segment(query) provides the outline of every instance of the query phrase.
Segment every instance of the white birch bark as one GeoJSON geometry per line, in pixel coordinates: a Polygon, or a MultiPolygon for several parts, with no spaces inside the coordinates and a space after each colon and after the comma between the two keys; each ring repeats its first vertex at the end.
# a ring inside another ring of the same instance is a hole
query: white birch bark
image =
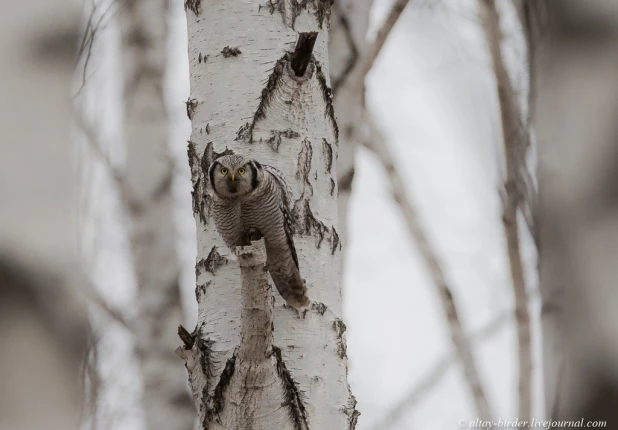
{"type": "Polygon", "coordinates": [[[618,300],[616,256],[618,252],[618,218],[616,191],[618,164],[618,138],[615,118],[618,111],[618,61],[618,7],[617,3],[594,0],[586,2],[567,0],[560,2],[529,2],[532,29],[531,44],[537,46],[534,54],[536,94],[535,124],[539,149],[540,217],[540,276],[542,301],[543,361],[545,382],[546,414],[553,419],[607,419],[607,426],[612,427],[618,418],[617,409],[618,345],[616,304],[618,300]]]}
{"type": "Polygon", "coordinates": [[[355,427],[358,415],[346,381],[347,362],[339,280],[341,246],[337,230],[337,132],[329,90],[328,25],[330,2],[283,0],[260,4],[249,1],[221,2],[192,0],[186,2],[189,37],[189,55],[191,78],[191,97],[186,107],[193,124],[189,156],[194,186],[193,197],[197,231],[196,293],[199,304],[197,329],[191,334],[181,331],[185,346],[177,351],[185,359],[202,428],[293,429],[350,429],[355,427]],[[300,313],[286,305],[277,293],[270,293],[275,302],[270,320],[267,300],[255,298],[256,313],[247,313],[247,275],[263,285],[263,272],[249,268],[239,269],[238,259],[224,244],[216,230],[210,213],[211,193],[206,172],[216,153],[222,153],[226,148],[282,170],[294,193],[295,240],[301,275],[305,278],[312,303],[309,309],[300,313]],[[298,77],[291,66],[290,55],[294,50],[300,33],[317,32],[317,40],[305,72],[298,77]],[[251,340],[249,330],[258,330],[263,338],[260,349],[247,345],[251,340]]]}
{"type": "Polygon", "coordinates": [[[125,0],[121,8],[122,50],[125,79],[125,139],[127,151],[126,173],[122,184],[130,218],[132,251],[138,286],[138,312],[135,324],[136,346],[143,379],[143,401],[147,426],[150,430],[189,430],[194,427],[195,415],[184,372],[178,365],[178,359],[174,353],[174,346],[177,342],[176,327],[182,322],[179,257],[175,246],[176,240],[173,211],[173,168],[168,148],[168,117],[164,96],[164,80],[167,57],[167,19],[169,0],[125,0]]]}
{"type": "Polygon", "coordinates": [[[53,430],[75,430],[79,428],[80,397],[79,388],[80,361],[85,345],[85,321],[72,291],[78,276],[77,262],[76,193],[72,154],[73,149],[69,135],[69,86],[77,41],[77,15],[69,1],[34,0],[28,3],[12,2],[4,4],[0,20],[0,95],[0,236],[0,417],[0,430],[27,430],[41,428],[53,430]]]}
{"type": "Polygon", "coordinates": [[[339,192],[338,206],[339,216],[339,229],[342,243],[347,247],[348,241],[347,217],[349,203],[355,171],[355,153],[363,134],[362,121],[364,106],[364,92],[355,90],[350,84],[350,77],[353,70],[365,56],[367,49],[367,33],[369,22],[369,15],[373,0],[343,0],[334,2],[331,23],[329,51],[331,78],[334,100],[334,106],[337,113],[337,119],[341,132],[339,138],[339,157],[337,161],[339,192]]]}

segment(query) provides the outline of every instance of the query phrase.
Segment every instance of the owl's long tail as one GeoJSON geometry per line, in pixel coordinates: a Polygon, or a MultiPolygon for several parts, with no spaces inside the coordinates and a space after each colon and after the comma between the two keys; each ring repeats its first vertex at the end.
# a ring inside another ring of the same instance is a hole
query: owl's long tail
{"type": "Polygon", "coordinates": [[[298,269],[292,262],[292,258],[284,259],[276,259],[270,257],[273,255],[267,248],[268,269],[277,289],[279,293],[288,304],[297,309],[308,307],[311,302],[307,296],[307,289],[304,281],[301,277],[298,269]],[[288,264],[285,263],[286,259],[288,264]]]}

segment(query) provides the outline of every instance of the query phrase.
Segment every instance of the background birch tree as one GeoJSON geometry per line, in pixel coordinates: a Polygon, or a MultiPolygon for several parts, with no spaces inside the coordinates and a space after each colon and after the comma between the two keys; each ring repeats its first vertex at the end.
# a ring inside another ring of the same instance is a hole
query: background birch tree
{"type": "Polygon", "coordinates": [[[616,166],[618,150],[615,117],[618,106],[617,64],[618,30],[618,7],[617,3],[599,1],[581,2],[568,0],[558,4],[551,2],[524,2],[523,17],[533,61],[534,123],[537,131],[539,148],[541,283],[546,415],[554,419],[606,419],[610,428],[616,421],[618,343],[615,306],[618,302],[615,259],[617,251],[618,218],[616,212],[616,166]]]}
{"type": "Polygon", "coordinates": [[[194,214],[197,226],[196,294],[199,305],[198,325],[192,333],[180,330],[184,345],[177,352],[185,359],[202,428],[266,428],[299,429],[312,428],[347,429],[355,427],[358,416],[346,379],[347,365],[344,323],[341,318],[341,295],[339,279],[341,245],[337,228],[337,133],[329,84],[328,38],[329,2],[313,1],[300,4],[294,1],[271,2],[263,6],[250,2],[231,2],[215,7],[212,2],[186,1],[191,81],[191,95],[186,110],[193,124],[188,153],[194,187],[193,194],[194,214]],[[225,247],[211,220],[211,194],[206,173],[214,157],[228,151],[242,153],[281,170],[291,184],[294,196],[295,240],[302,275],[306,280],[312,307],[300,313],[286,305],[279,296],[268,291],[259,248],[252,248],[236,257],[225,247]],[[262,292],[247,297],[251,286],[262,292]],[[255,345],[249,345],[257,335],[261,340],[255,345]]]}
{"type": "Polygon", "coordinates": [[[173,350],[177,342],[176,327],[183,319],[180,284],[180,264],[176,249],[176,229],[174,224],[172,184],[174,179],[174,163],[168,147],[169,124],[165,96],[165,74],[169,48],[167,44],[169,0],[123,0],[120,9],[120,20],[122,35],[122,63],[125,73],[124,80],[125,143],[127,150],[126,172],[120,186],[130,221],[133,263],[138,285],[137,313],[134,326],[137,351],[143,377],[143,401],[148,429],[190,429],[194,427],[195,415],[183,370],[179,366],[173,350]]]}
{"type": "Polygon", "coordinates": [[[77,231],[75,224],[77,205],[73,149],[69,136],[69,86],[77,41],[77,14],[68,1],[53,3],[41,0],[28,3],[8,3],[0,19],[0,52],[2,56],[0,88],[0,200],[0,310],[0,376],[3,388],[0,394],[0,430],[24,430],[36,428],[78,430],[81,401],[79,374],[86,343],[86,322],[83,309],[76,297],[80,276],[77,261],[77,231]]]}

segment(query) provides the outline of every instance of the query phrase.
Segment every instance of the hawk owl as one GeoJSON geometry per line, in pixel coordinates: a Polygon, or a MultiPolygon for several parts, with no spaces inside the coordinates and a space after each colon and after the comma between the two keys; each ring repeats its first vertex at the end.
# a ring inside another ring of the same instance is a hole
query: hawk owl
{"type": "Polygon", "coordinates": [[[278,291],[288,304],[298,309],[308,306],[309,302],[304,281],[300,275],[297,254],[293,240],[292,201],[290,189],[282,173],[273,167],[261,164],[255,160],[248,159],[241,155],[227,155],[216,159],[209,168],[209,179],[214,191],[213,213],[216,226],[227,246],[233,249],[237,246],[247,245],[251,235],[257,233],[264,238],[267,257],[267,267],[278,291]]]}

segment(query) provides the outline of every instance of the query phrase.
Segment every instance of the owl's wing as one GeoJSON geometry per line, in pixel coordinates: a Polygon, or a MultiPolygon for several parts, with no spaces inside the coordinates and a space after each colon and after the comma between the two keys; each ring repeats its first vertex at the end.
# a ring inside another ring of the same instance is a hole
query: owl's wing
{"type": "Polygon", "coordinates": [[[290,249],[297,268],[299,267],[298,259],[293,239],[294,230],[293,203],[292,191],[282,172],[272,166],[264,165],[263,166],[265,173],[270,174],[280,189],[282,197],[280,207],[284,217],[284,228],[288,245],[290,249]]]}

